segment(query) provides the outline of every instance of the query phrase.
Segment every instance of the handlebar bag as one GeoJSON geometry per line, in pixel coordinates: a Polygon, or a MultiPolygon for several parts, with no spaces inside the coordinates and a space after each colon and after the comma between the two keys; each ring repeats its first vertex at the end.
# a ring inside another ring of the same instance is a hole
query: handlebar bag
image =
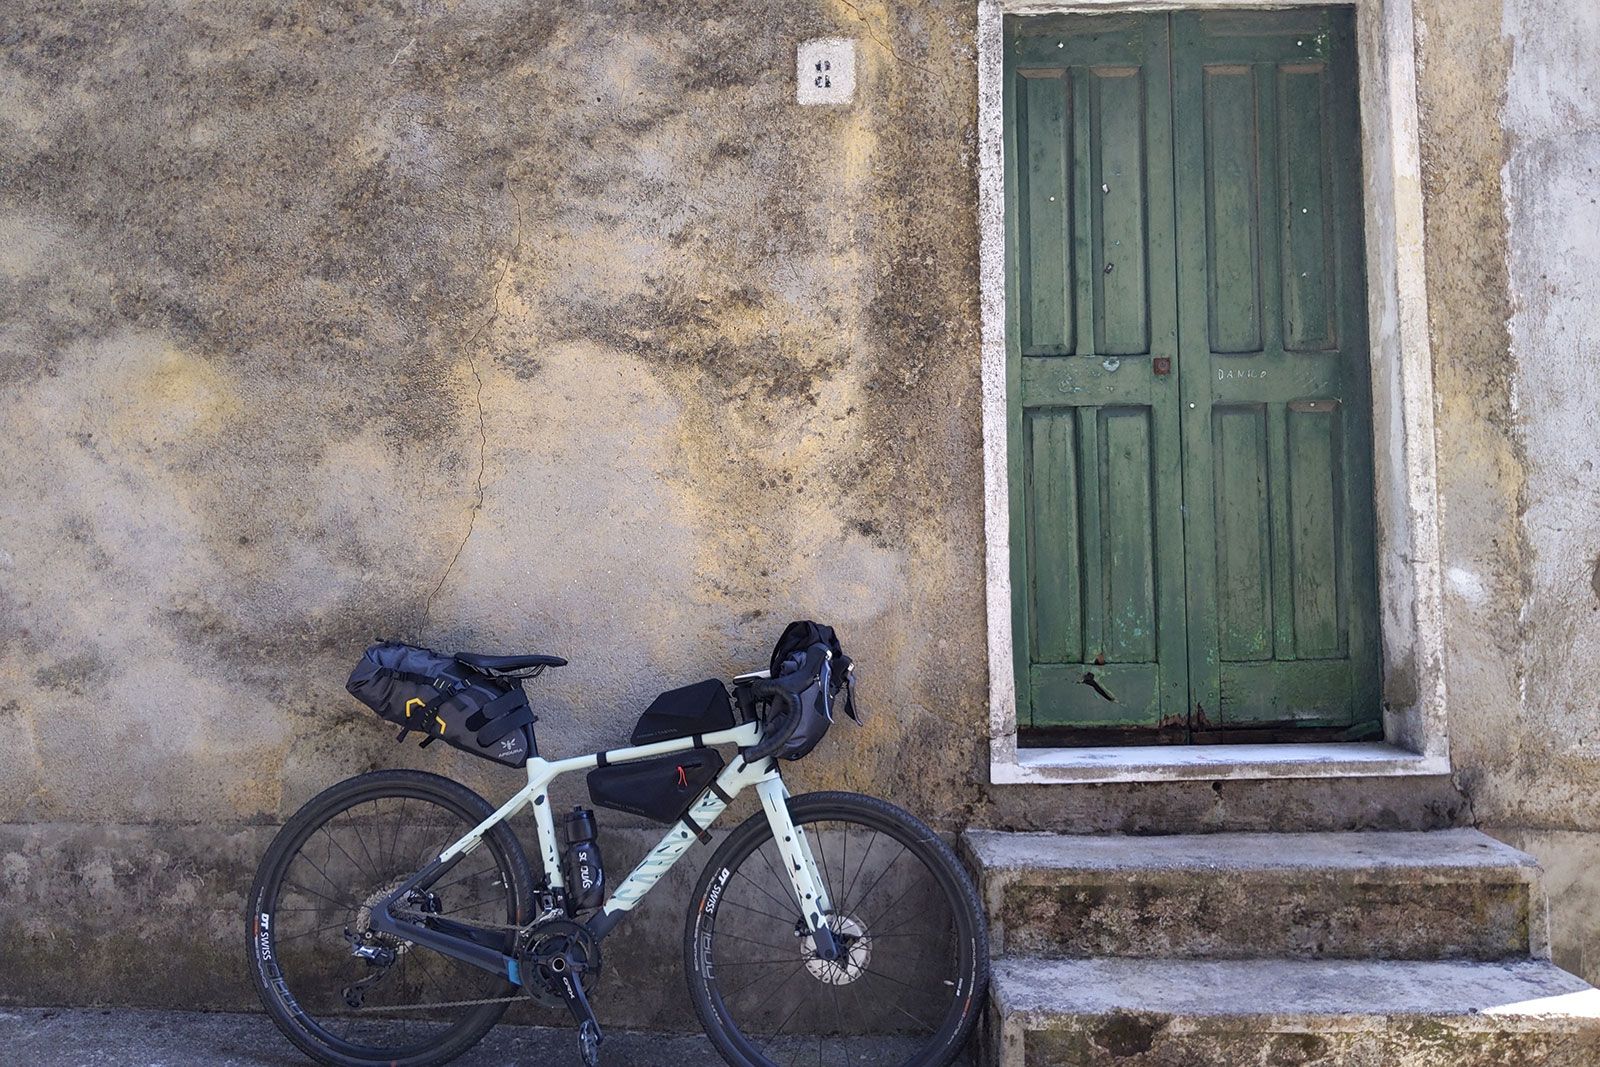
{"type": "Polygon", "coordinates": [[[807,620],[790,622],[775,645],[770,664],[770,678],[781,679],[798,671],[815,673],[816,669],[808,666],[805,661],[806,654],[819,645],[831,655],[825,657],[828,669],[827,719],[832,722],[832,702],[843,692],[845,713],[859,724],[861,717],[855,698],[855,679],[852,659],[844,651],[834,629],[830,626],[807,620]]]}
{"type": "Polygon", "coordinates": [[[855,698],[854,674],[850,657],[846,655],[832,627],[811,621],[794,621],[786,628],[774,648],[769,678],[743,684],[736,695],[746,715],[758,714],[763,720],[763,740],[747,752],[751,761],[775,756],[795,761],[810,753],[825,735],[834,718],[835,702],[841,700],[846,714],[858,724],[861,720],[855,698]]]}
{"type": "Polygon", "coordinates": [[[673,823],[680,819],[723,769],[725,761],[715,749],[700,749],[598,768],[588,773],[587,782],[591,798],[596,805],[640,815],[662,823],[673,823]]]}
{"type": "Polygon", "coordinates": [[[735,725],[728,691],[720,680],[710,679],[661,693],[643,713],[631,735],[632,744],[639,745],[730,729],[735,725]]]}
{"type": "Polygon", "coordinates": [[[381,642],[368,648],[347,682],[347,690],[383,718],[402,727],[397,740],[404,740],[411,730],[424,733],[423,748],[439,738],[462,751],[508,766],[522,766],[536,750],[533,729],[535,718],[518,678],[484,676],[456,660],[452,655],[398,642],[381,642]]]}
{"type": "Polygon", "coordinates": [[[757,710],[763,721],[763,739],[748,751],[746,758],[752,763],[773,756],[797,761],[808,754],[821,742],[833,721],[833,700],[838,688],[833,682],[832,660],[825,644],[818,643],[785,658],[782,675],[753,683],[740,692],[741,701],[764,706],[757,710]]]}

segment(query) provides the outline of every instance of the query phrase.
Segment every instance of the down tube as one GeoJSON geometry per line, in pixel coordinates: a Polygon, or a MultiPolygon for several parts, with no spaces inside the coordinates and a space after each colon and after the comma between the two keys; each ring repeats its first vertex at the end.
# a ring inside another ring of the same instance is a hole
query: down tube
{"type": "MultiPolygon", "coordinates": [[[[694,843],[696,835],[680,822],[673,827],[656,847],[652,849],[617,887],[601,909],[586,922],[587,927],[599,938],[609,933],[682,856],[694,843]]],[[[709,792],[692,807],[688,816],[704,827],[727,807],[715,794],[709,792]]]]}
{"type": "MultiPolygon", "coordinates": [[[[615,889],[600,911],[591,917],[586,924],[596,936],[605,936],[677,862],[696,840],[696,834],[680,820],[615,889]]],[[[712,790],[707,790],[691,808],[687,816],[699,827],[707,827],[726,810],[727,804],[712,790]]],[[[738,772],[730,765],[718,778],[719,787],[731,798],[752,781],[776,775],[776,771],[753,774],[743,766],[738,772]]]]}

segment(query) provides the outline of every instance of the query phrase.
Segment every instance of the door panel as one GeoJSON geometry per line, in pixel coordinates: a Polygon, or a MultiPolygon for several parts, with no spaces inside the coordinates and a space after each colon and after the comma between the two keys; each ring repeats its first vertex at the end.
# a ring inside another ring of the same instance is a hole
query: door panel
{"type": "Polygon", "coordinates": [[[1196,725],[1215,727],[1303,725],[1341,727],[1375,719],[1378,709],[1370,454],[1370,409],[1358,182],[1359,172],[1352,21],[1348,10],[1304,9],[1289,12],[1171,15],[1180,333],[1178,360],[1182,388],[1190,681],[1196,725]]]}
{"type": "Polygon", "coordinates": [[[1259,195],[1254,158],[1258,104],[1251,67],[1240,65],[1216,65],[1204,71],[1205,126],[1207,145],[1205,178],[1208,323],[1211,350],[1218,353],[1245,354],[1262,351],[1261,292],[1258,216],[1259,195]]]}
{"type": "Polygon", "coordinates": [[[1272,659],[1273,648],[1272,609],[1271,528],[1267,482],[1267,429],[1265,404],[1237,405],[1218,404],[1212,407],[1212,460],[1216,508],[1218,619],[1220,654],[1225,661],[1244,662],[1272,659]]]}
{"type": "Polygon", "coordinates": [[[1149,251],[1146,230],[1146,190],[1145,69],[1135,66],[1089,67],[1078,72],[1076,80],[1086,91],[1089,107],[1090,187],[1089,199],[1096,250],[1091,264],[1105,265],[1089,272],[1094,281],[1095,354],[1134,355],[1149,353],[1147,274],[1149,251]]]}
{"type": "Polygon", "coordinates": [[[1379,704],[1370,427],[1352,14],[1346,9],[1006,18],[1006,117],[1009,452],[1019,724],[1140,730],[1181,739],[1199,730],[1296,725],[1345,728],[1376,720],[1379,704]]]}
{"type": "Polygon", "coordinates": [[[1170,355],[1177,338],[1167,22],[1136,17],[1052,16],[1008,22],[1006,98],[1008,197],[1008,374],[1011,482],[1023,490],[1012,497],[1014,622],[1020,723],[1039,726],[1155,727],[1164,716],[1182,715],[1187,700],[1180,447],[1177,384],[1171,374],[1155,375],[1153,355],[1170,355]]]}

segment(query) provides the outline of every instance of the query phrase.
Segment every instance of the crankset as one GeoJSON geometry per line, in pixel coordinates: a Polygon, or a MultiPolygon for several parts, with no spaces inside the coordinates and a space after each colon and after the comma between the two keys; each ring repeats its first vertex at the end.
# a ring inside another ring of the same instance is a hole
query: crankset
{"type": "Polygon", "coordinates": [[[558,919],[539,925],[529,932],[526,946],[518,954],[524,989],[537,1000],[546,1003],[557,1002],[565,1004],[578,1026],[580,1049],[586,1067],[599,1067],[599,1047],[604,1037],[588,999],[588,991],[595,983],[601,970],[601,957],[598,943],[586,926],[569,920],[558,919]]]}

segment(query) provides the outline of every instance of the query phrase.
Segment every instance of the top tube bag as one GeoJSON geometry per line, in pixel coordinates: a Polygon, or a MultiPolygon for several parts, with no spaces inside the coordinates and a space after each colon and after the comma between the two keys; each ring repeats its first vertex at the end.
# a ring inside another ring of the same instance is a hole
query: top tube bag
{"type": "Polygon", "coordinates": [[[480,674],[446,653],[397,642],[381,642],[368,648],[347,682],[347,690],[383,718],[402,727],[398,740],[403,740],[412,730],[426,734],[423,747],[440,738],[462,751],[509,766],[522,766],[536,751],[533,729],[535,718],[519,679],[480,674]]]}
{"type": "Polygon", "coordinates": [[[721,680],[708,679],[697,683],[665,692],[657,696],[638,721],[631,735],[631,744],[638,745],[732,729],[735,724],[728,692],[721,680]]]}

